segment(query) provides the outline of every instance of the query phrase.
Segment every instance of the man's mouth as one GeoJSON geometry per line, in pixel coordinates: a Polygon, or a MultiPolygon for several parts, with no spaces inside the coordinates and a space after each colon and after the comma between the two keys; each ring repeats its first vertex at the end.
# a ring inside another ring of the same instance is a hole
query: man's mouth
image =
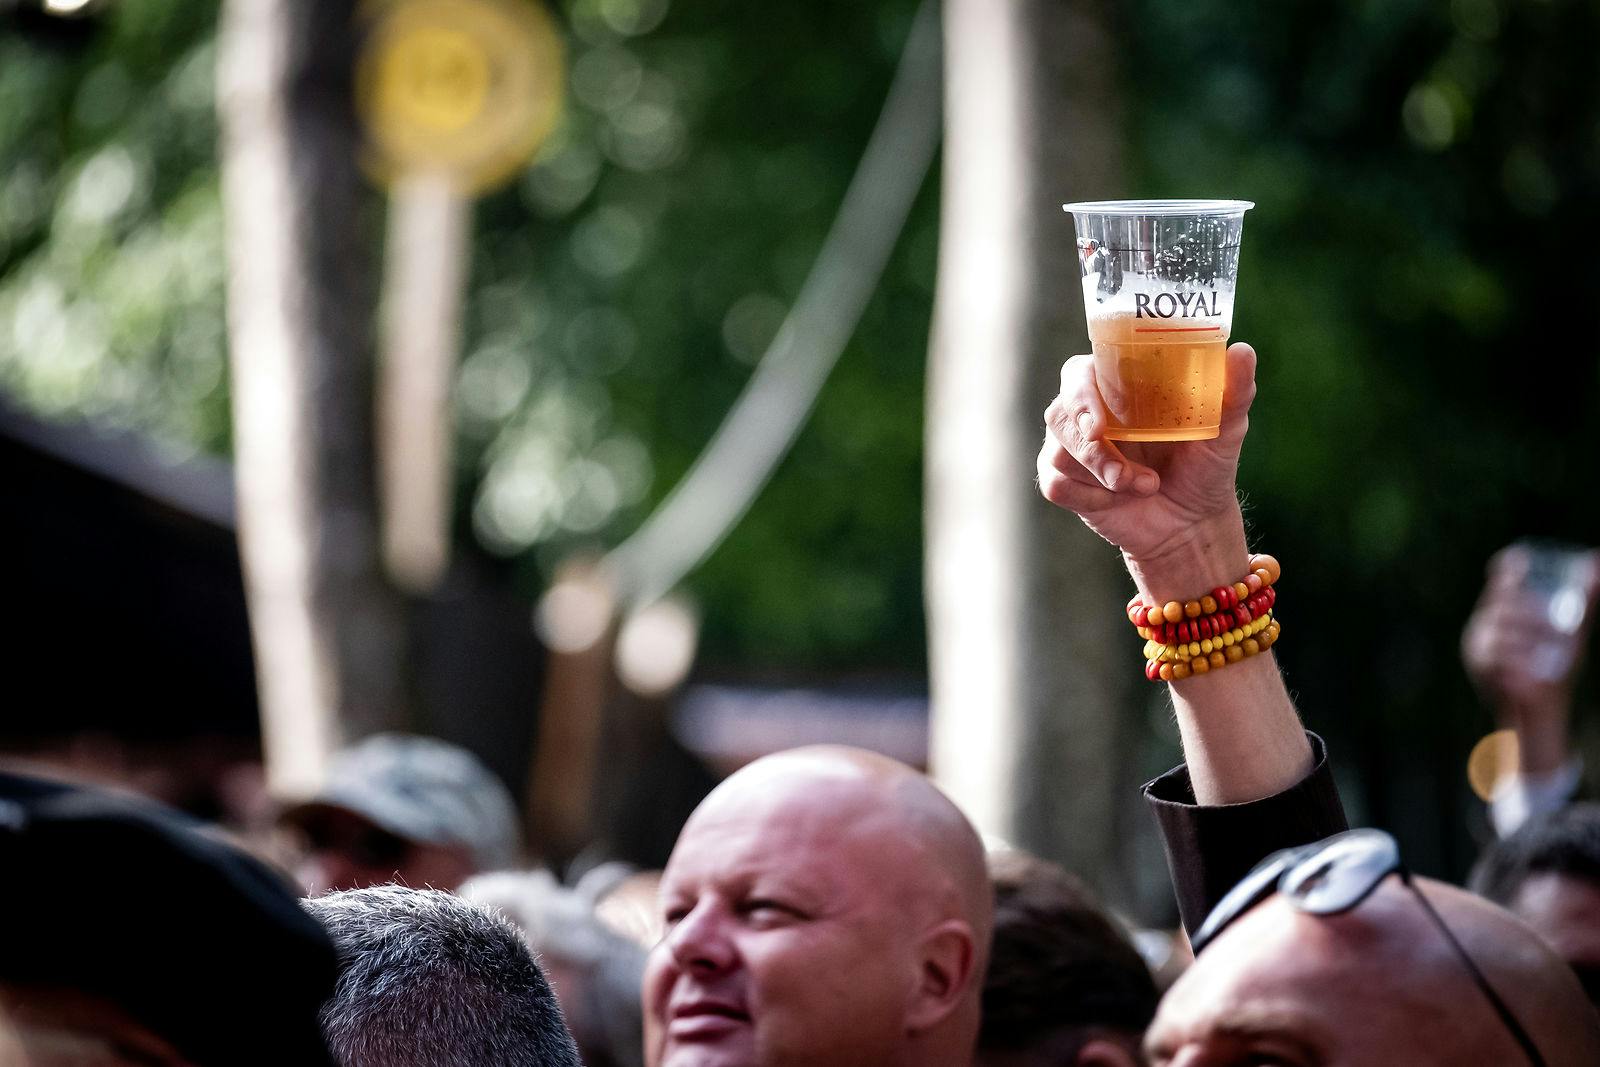
{"type": "Polygon", "coordinates": [[[697,999],[674,1005],[669,1010],[668,1032],[672,1038],[681,1040],[712,1039],[748,1024],[750,1020],[749,1014],[735,1003],[711,999],[697,999]]]}

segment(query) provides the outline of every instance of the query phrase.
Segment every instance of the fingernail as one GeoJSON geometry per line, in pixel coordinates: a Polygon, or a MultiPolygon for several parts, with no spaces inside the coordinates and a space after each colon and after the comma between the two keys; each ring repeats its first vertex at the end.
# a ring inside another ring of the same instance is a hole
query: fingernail
{"type": "Polygon", "coordinates": [[[1134,483],[1135,487],[1139,492],[1147,494],[1155,491],[1158,486],[1158,479],[1153,473],[1145,472],[1137,476],[1134,483]]]}
{"type": "Polygon", "coordinates": [[[1103,479],[1107,487],[1113,490],[1117,488],[1117,483],[1123,471],[1123,466],[1118,463],[1110,463],[1103,470],[1103,479]]]}
{"type": "Polygon", "coordinates": [[[1081,435],[1086,438],[1090,435],[1094,425],[1094,420],[1092,414],[1087,411],[1083,411],[1077,418],[1077,426],[1081,435]]]}

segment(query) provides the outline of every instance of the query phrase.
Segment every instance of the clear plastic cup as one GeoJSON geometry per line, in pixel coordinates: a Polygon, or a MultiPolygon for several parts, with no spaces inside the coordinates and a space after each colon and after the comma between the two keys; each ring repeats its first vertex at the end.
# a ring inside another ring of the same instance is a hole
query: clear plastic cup
{"type": "Polygon", "coordinates": [[[1541,617],[1547,628],[1532,651],[1528,667],[1531,673],[1542,680],[1557,681],[1571,672],[1581,651],[1579,637],[1587,621],[1596,580],[1597,555],[1594,551],[1583,546],[1539,539],[1523,539],[1507,549],[1506,565],[1518,573],[1518,587],[1531,609],[1541,617]]]}
{"type": "Polygon", "coordinates": [[[1109,439],[1132,441],[1210,440],[1219,434],[1225,366],[1224,354],[1231,329],[1243,215],[1254,203],[1235,200],[1132,200],[1070,203],[1063,207],[1074,216],[1086,314],[1101,396],[1110,415],[1109,439]]]}

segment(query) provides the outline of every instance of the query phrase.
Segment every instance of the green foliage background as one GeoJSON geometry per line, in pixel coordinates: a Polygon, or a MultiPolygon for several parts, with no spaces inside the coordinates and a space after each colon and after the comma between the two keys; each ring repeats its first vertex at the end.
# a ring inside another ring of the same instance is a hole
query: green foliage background
{"type": "Polygon", "coordinates": [[[1511,539],[1531,534],[1600,542],[1600,519],[1589,465],[1600,398],[1596,335],[1590,323],[1598,277],[1586,253],[1600,235],[1600,75],[1587,46],[1600,28],[1600,6],[1591,3],[1406,0],[1342,5],[1139,2],[1129,13],[1129,26],[1162,26],[1162,33],[1125,33],[1137,95],[1132,109],[1139,192],[1251,196],[1259,205],[1247,221],[1236,337],[1254,342],[1261,353],[1260,396],[1241,474],[1257,543],[1286,561],[1284,665],[1309,722],[1332,737],[1356,810],[1402,831],[1415,864],[1458,872],[1473,849],[1451,826],[1466,800],[1462,769],[1469,744],[1492,725],[1461,676],[1457,641],[1490,554],[1511,539]]]}
{"type": "MultiPolygon", "coordinates": [[[[1261,392],[1243,474],[1256,543],[1286,562],[1283,661],[1310,721],[1335,741],[1355,812],[1399,828],[1422,869],[1460,870],[1471,845],[1446,833],[1464,802],[1460,761],[1488,720],[1460,679],[1456,638],[1491,551],[1525,533],[1600,541],[1591,467],[1597,406],[1594,246],[1600,209],[1600,5],[1559,0],[1365,0],[1348,4],[1136,0],[1116,8],[1131,184],[1103,195],[1221,195],[1251,197],[1236,334],[1261,350],[1261,392]]],[[[462,531],[509,559],[522,589],[535,593],[554,562],[577,546],[616,544],[675,482],[726,411],[807,271],[875,117],[913,10],[913,3],[569,0],[556,6],[570,32],[571,97],[564,127],[524,176],[480,204],[459,394],[462,531]]],[[[212,98],[214,1],[121,0],[79,32],[0,36],[0,386],[38,411],[141,427],[179,454],[228,450],[221,235],[212,98]]],[[[708,669],[922,674],[924,666],[920,571],[922,376],[937,240],[933,181],[814,419],[749,517],[690,584],[705,607],[708,669]]]]}
{"type": "MultiPolygon", "coordinates": [[[[463,533],[514,562],[522,589],[534,594],[555,562],[577,548],[618,543],[676,481],[719,423],[801,285],[870,131],[915,7],[912,3],[785,5],[755,11],[731,1],[668,5],[664,0],[574,0],[559,7],[568,31],[570,96],[563,126],[524,176],[479,204],[459,392],[463,533]]],[[[176,452],[227,453],[229,428],[222,297],[223,264],[212,94],[216,2],[122,0],[80,32],[0,40],[0,385],[43,413],[84,416],[150,431],[176,452]]],[[[793,667],[922,672],[919,529],[921,380],[937,235],[930,191],[813,420],[756,510],[692,583],[706,608],[706,651],[711,660],[793,667]]]]}

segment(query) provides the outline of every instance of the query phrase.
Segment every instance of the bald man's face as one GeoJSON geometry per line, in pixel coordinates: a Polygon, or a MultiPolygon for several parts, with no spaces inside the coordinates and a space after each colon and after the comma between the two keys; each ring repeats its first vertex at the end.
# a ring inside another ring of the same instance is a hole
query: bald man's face
{"type": "Polygon", "coordinates": [[[1302,914],[1274,896],[1222,932],[1162,1001],[1145,1043],[1153,1067],[1244,1067],[1268,1063],[1282,1067],[1481,1067],[1486,1064],[1516,1065],[1527,1061],[1483,996],[1415,900],[1393,879],[1354,911],[1328,918],[1302,914]]]}
{"type": "Polygon", "coordinates": [[[713,795],[686,825],[662,878],[661,899],[667,934],[650,956],[644,987],[647,1062],[653,1067],[764,1067],[892,1063],[907,1031],[906,1019],[922,976],[917,937],[931,915],[919,893],[919,874],[927,863],[875,793],[861,782],[798,780],[762,782],[759,788],[713,795]]]}

